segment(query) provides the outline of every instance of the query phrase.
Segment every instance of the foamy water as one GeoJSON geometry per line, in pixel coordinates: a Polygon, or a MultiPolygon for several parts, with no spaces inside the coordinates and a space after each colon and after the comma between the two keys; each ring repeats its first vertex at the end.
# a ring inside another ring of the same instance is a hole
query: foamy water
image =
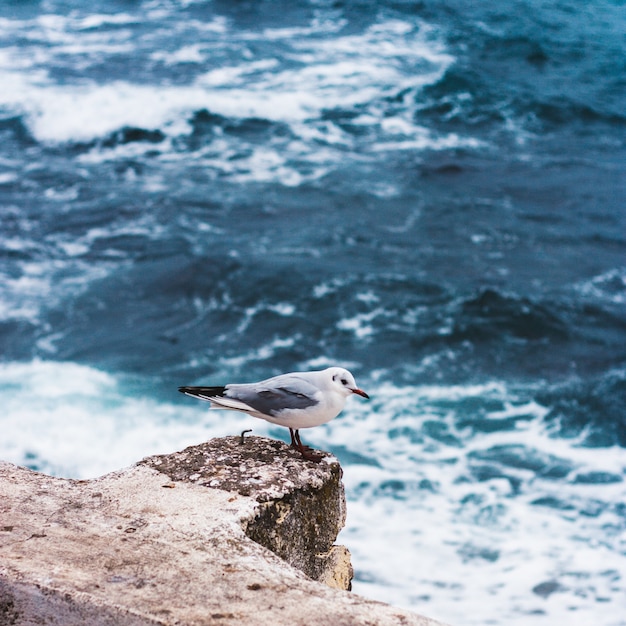
{"type": "Polygon", "coordinates": [[[324,118],[324,112],[335,107],[361,107],[363,112],[349,123],[368,135],[380,136],[375,151],[474,148],[484,143],[472,137],[436,133],[415,121],[416,108],[412,96],[424,86],[437,81],[455,60],[440,43],[436,31],[424,22],[414,25],[396,19],[379,23],[360,34],[328,37],[342,25],[325,22],[303,29],[270,29],[257,33],[238,34],[223,20],[189,23],[190,34],[205,38],[204,46],[186,46],[171,52],[151,52],[146,62],[203,67],[217,46],[233,46],[233,39],[243,46],[275,42],[290,59],[286,68],[277,61],[272,48],[266,57],[252,59],[245,55],[235,64],[192,73],[193,78],[183,84],[146,84],[140,80],[130,81],[122,75],[96,81],[74,80],[61,84],[42,69],[43,65],[68,64],[67,58],[87,68],[98,63],[103,56],[128,54],[135,46],[150,46],[152,42],[134,41],[132,29],[123,27],[135,21],[130,15],[83,17],[44,16],[33,22],[3,20],[0,26],[6,38],[26,27],[31,34],[28,47],[7,48],[0,57],[0,81],[8,87],[0,93],[0,106],[24,115],[30,132],[38,141],[51,144],[96,141],[123,128],[159,129],[163,136],[156,146],[148,142],[105,147],[100,144],[80,157],[80,162],[91,165],[100,161],[139,157],[156,149],[163,160],[190,159],[172,140],[193,134],[192,114],[203,110],[230,118],[270,120],[289,128],[264,146],[222,134],[191,156],[197,165],[240,182],[278,181],[290,187],[318,179],[332,170],[328,166],[346,158],[368,159],[359,140],[324,118]],[[406,95],[391,118],[385,100],[400,90],[406,95]]]}

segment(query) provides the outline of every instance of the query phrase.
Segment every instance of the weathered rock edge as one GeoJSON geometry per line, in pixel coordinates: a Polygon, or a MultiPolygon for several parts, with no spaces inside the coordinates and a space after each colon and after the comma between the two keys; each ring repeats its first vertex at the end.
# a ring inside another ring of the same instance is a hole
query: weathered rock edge
{"type": "Polygon", "coordinates": [[[349,551],[343,546],[332,545],[346,521],[346,504],[340,464],[335,457],[329,455],[319,464],[304,461],[300,454],[279,441],[250,436],[245,438],[233,437],[215,439],[173,454],[149,457],[138,463],[160,471],[173,480],[192,483],[236,493],[253,498],[258,503],[253,516],[243,520],[243,528],[248,537],[267,548],[311,578],[337,588],[350,590],[353,574],[349,551]]]}
{"type": "MultiPolygon", "coordinates": [[[[53,478],[0,461],[0,626],[77,626],[87,624],[98,626],[197,625],[219,624],[272,626],[326,623],[341,626],[363,624],[436,626],[436,621],[315,582],[277,555],[314,574],[317,554],[333,553],[329,530],[324,530],[308,556],[296,556],[307,540],[296,550],[290,544],[300,528],[311,537],[324,525],[326,509],[323,504],[317,520],[310,522],[311,501],[334,501],[335,515],[331,525],[343,524],[345,513],[339,463],[331,456],[318,465],[305,461],[283,444],[255,437],[239,445],[239,438],[225,438],[169,455],[149,458],[128,469],[87,481],[53,478]],[[276,554],[249,538],[257,533],[276,554]],[[304,522],[296,518],[309,506],[304,522]]],[[[328,555],[322,571],[329,571],[328,555]]]]}

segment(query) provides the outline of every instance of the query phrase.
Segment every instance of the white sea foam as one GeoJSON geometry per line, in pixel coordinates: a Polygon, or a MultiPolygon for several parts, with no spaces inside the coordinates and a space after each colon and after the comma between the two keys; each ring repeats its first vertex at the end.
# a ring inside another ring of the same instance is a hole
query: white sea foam
{"type": "Polygon", "coordinates": [[[3,185],[16,182],[19,178],[17,172],[4,172],[0,174],[0,185],[3,185]]]}
{"type": "Polygon", "coordinates": [[[260,346],[240,355],[232,357],[220,357],[218,361],[219,365],[223,368],[230,371],[239,371],[244,370],[246,365],[249,365],[255,362],[260,362],[271,358],[280,350],[287,348],[291,348],[299,338],[295,336],[293,337],[277,337],[266,343],[260,346]]]}
{"type": "Polygon", "coordinates": [[[577,291],[586,298],[591,298],[594,302],[599,301],[604,301],[619,305],[626,304],[626,268],[616,268],[601,274],[589,280],[576,285],[577,291]]]}
{"type": "MultiPolygon", "coordinates": [[[[27,48],[8,47],[0,52],[0,106],[23,116],[33,137],[45,143],[94,141],[127,126],[161,130],[167,137],[158,147],[161,158],[190,158],[188,151],[179,156],[171,139],[191,133],[190,120],[196,110],[206,110],[231,118],[259,118],[289,124],[293,135],[254,146],[239,137],[221,137],[194,156],[200,165],[238,181],[278,181],[291,187],[320,178],[348,155],[361,161],[372,150],[417,150],[459,147],[475,148],[483,145],[472,138],[432,133],[415,123],[416,94],[423,86],[437,81],[454,61],[437,32],[425,23],[388,20],[357,34],[343,34],[340,22],[329,24],[313,20],[309,27],[278,29],[260,33],[236,31],[223,17],[210,23],[190,22],[185,27],[197,30],[197,41],[170,52],[165,49],[150,53],[153,61],[172,66],[183,63],[213,65],[212,48],[236,41],[240,46],[273,40],[286,47],[289,64],[270,57],[232,59],[232,65],[214,66],[182,85],[149,84],[119,77],[106,81],[90,78],[89,63],[98,62],[109,55],[130,54],[144,44],[134,36],[132,15],[95,15],[80,17],[47,15],[31,22],[2,20],[0,33],[31,32],[27,48]],[[324,112],[336,108],[347,110],[357,106],[363,113],[350,124],[371,130],[371,143],[365,152],[352,135],[333,122],[322,119],[324,112]],[[41,67],[54,66],[57,57],[83,74],[80,79],[59,83],[41,67]],[[404,93],[402,104],[394,105],[393,115],[384,100],[400,92],[404,93]],[[337,35],[328,38],[329,28],[337,35]]],[[[156,148],[153,144],[139,142],[131,146],[97,147],[80,158],[86,163],[139,156],[156,148]]],[[[147,13],[162,21],[164,6],[147,13]]],[[[156,37],[162,27],[154,25],[156,37]]]]}
{"type": "Polygon", "coordinates": [[[168,65],[176,65],[182,63],[202,63],[206,58],[206,53],[204,52],[202,44],[193,44],[184,46],[173,52],[163,51],[159,51],[155,52],[151,55],[154,60],[165,62],[168,65]]]}
{"type": "MultiPolygon", "coordinates": [[[[19,263],[19,271],[0,271],[0,320],[18,320],[30,322],[35,325],[39,323],[42,308],[51,308],[57,306],[68,296],[75,297],[88,288],[89,282],[105,276],[108,270],[106,264],[94,265],[79,258],[69,258],[65,260],[45,261],[23,261],[19,263]]],[[[24,240],[20,242],[16,240],[2,240],[3,248],[30,252],[37,249],[38,244],[24,240]]],[[[69,257],[80,253],[84,248],[80,242],[67,242],[68,248],[67,252],[69,257]]]]}
{"type": "Polygon", "coordinates": [[[121,128],[129,126],[167,131],[170,126],[180,129],[177,123],[180,113],[194,108],[201,108],[208,104],[207,95],[196,89],[157,88],[152,86],[135,85],[121,80],[102,85],[93,85],[69,87],[48,86],[31,91],[30,102],[24,104],[30,128],[34,136],[41,142],[88,141],[100,137],[104,137],[121,128]]]}
{"type": "MultiPolygon", "coordinates": [[[[0,443],[0,458],[17,464],[33,466],[39,470],[61,476],[85,478],[97,476],[129,465],[148,455],[173,451],[215,436],[223,436],[237,432],[238,425],[226,424],[216,412],[208,414],[205,406],[159,403],[151,399],[149,395],[128,397],[121,389],[119,380],[110,375],[86,366],[48,361],[36,361],[28,363],[0,363],[0,393],[3,405],[1,421],[3,433],[0,443]]],[[[172,394],[177,392],[173,385],[172,394]]]]}
{"type": "Polygon", "coordinates": [[[375,332],[372,322],[378,318],[386,316],[385,308],[379,307],[367,312],[358,314],[353,317],[340,320],[337,324],[338,329],[354,333],[356,339],[364,339],[373,335],[375,332]]]}
{"type": "Polygon", "coordinates": [[[624,554],[623,519],[613,506],[626,498],[624,481],[597,485],[576,483],[576,476],[589,472],[605,472],[620,478],[626,474],[626,455],[620,447],[598,450],[582,447],[577,442],[549,437],[542,422],[548,410],[531,399],[520,397],[499,381],[484,385],[398,388],[387,383],[374,387],[371,404],[351,403],[343,417],[307,434],[308,443],[339,446],[362,455],[365,461],[344,465],[344,478],[349,502],[347,527],[340,539],[350,547],[357,576],[354,591],[415,610],[454,624],[514,623],[586,623],[590,620],[618,626],[626,585],[622,577],[624,554]],[[478,480],[472,471],[481,453],[501,449],[563,462],[565,475],[554,478],[531,469],[522,461],[519,468],[490,455],[493,477],[478,480]],[[514,419],[511,429],[477,432],[458,428],[458,422],[471,421],[472,416],[491,420],[514,419]],[[551,500],[564,502],[563,508],[550,505],[551,500]],[[429,429],[429,423],[446,428],[429,429]],[[485,404],[477,410],[475,400],[485,404]]]}

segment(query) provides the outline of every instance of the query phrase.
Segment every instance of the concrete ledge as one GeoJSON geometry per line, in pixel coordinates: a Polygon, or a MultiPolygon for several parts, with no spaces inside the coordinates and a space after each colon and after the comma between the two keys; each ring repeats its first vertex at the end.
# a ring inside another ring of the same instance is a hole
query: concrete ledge
{"type": "Polygon", "coordinates": [[[318,623],[341,626],[357,624],[437,626],[435,621],[313,581],[311,577],[345,587],[350,583],[348,551],[332,544],[346,516],[339,463],[331,456],[318,465],[306,461],[282,443],[255,437],[240,445],[239,438],[219,439],[170,455],[149,458],[128,469],[88,481],[58,479],[0,462],[0,625],[111,625],[122,626],[227,624],[269,626],[318,623]]]}

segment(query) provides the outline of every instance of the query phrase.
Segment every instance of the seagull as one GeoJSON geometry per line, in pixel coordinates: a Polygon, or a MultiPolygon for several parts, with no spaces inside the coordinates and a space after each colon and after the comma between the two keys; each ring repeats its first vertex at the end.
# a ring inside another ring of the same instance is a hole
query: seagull
{"type": "Polygon", "coordinates": [[[321,425],[334,419],[344,407],[347,397],[355,394],[368,399],[368,394],[357,387],[354,377],[348,370],[340,367],[331,367],[320,371],[298,372],[282,374],[256,383],[230,384],[223,386],[179,386],[179,392],[211,403],[211,408],[226,409],[244,412],[252,416],[289,428],[291,439],[291,446],[298,450],[307,461],[320,462],[323,457],[302,444],[298,429],[321,425]]]}

